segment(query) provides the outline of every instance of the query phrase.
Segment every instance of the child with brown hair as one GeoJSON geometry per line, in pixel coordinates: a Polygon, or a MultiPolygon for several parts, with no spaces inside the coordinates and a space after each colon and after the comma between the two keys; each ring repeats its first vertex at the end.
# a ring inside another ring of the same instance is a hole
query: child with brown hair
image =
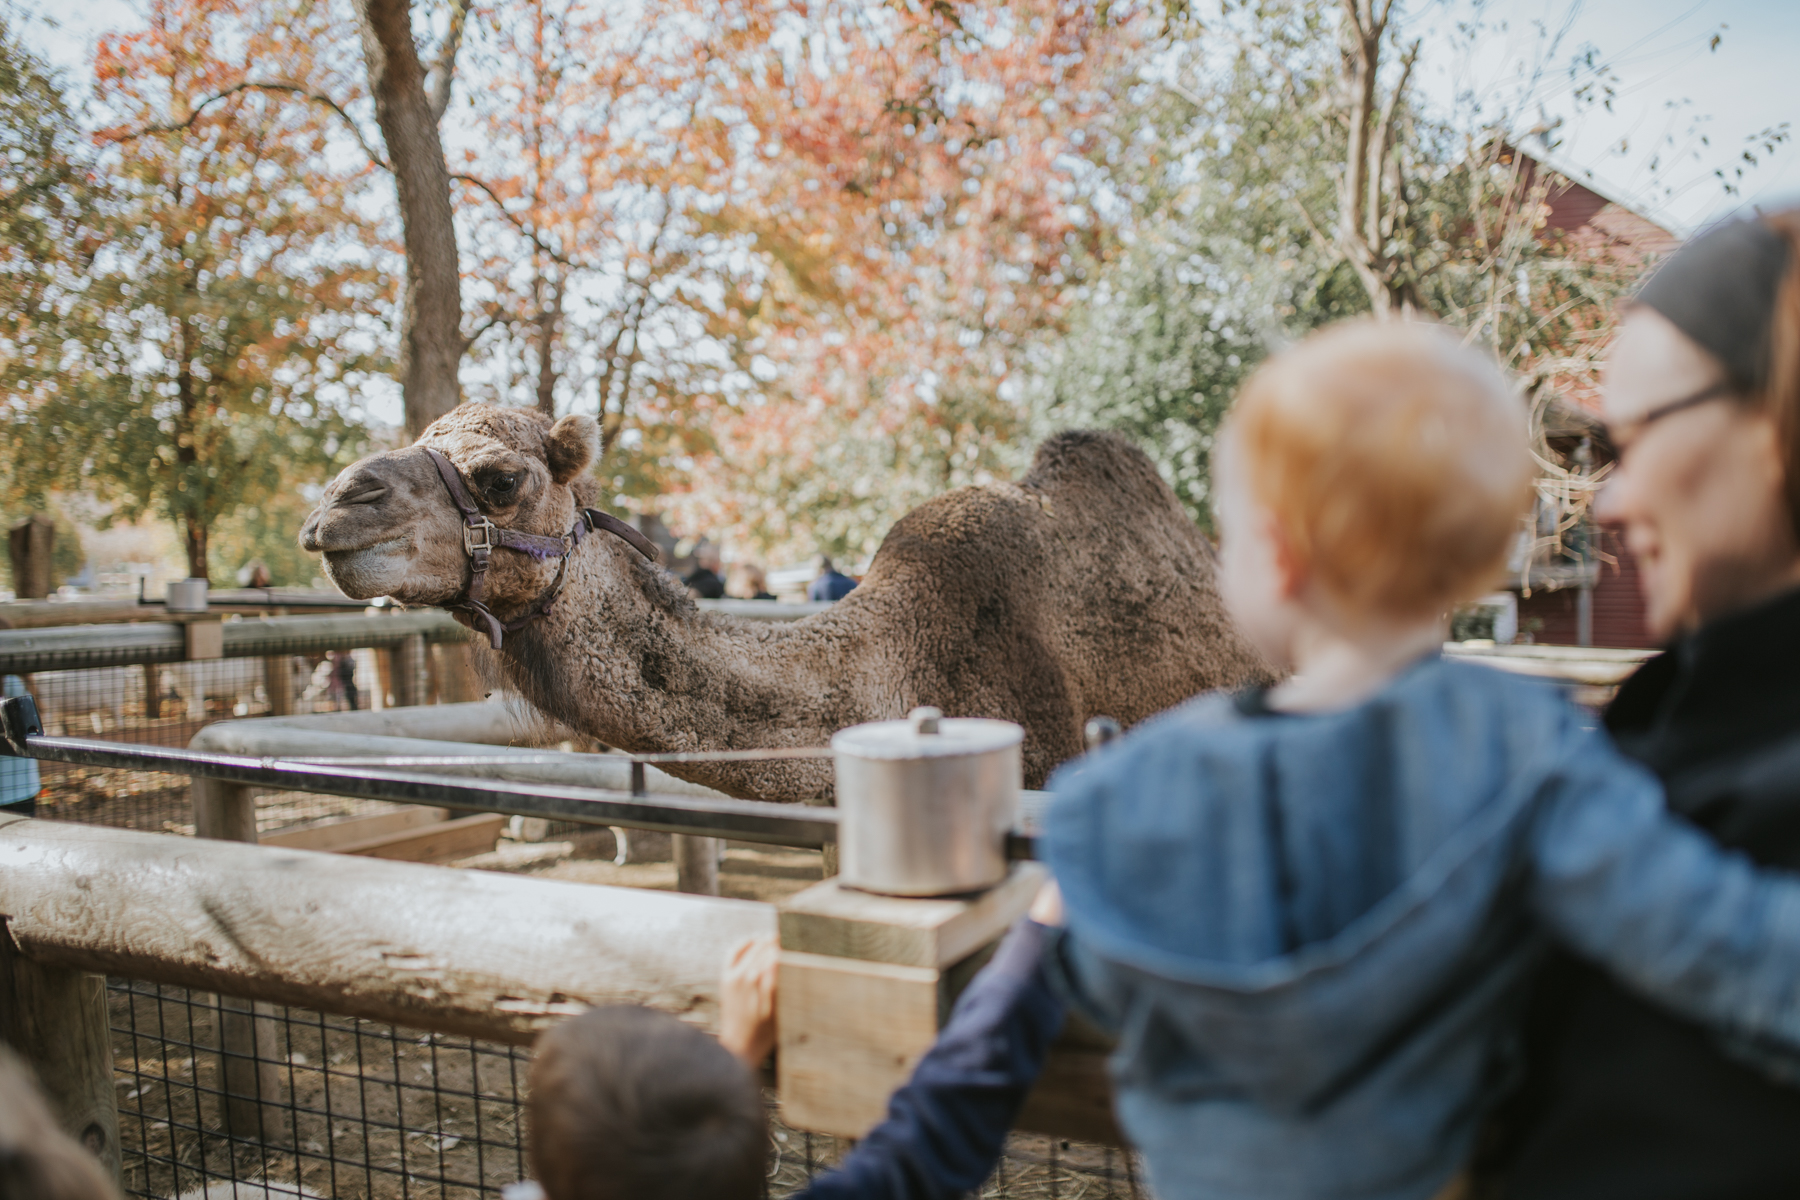
{"type": "Polygon", "coordinates": [[[1215,460],[1223,597],[1245,636],[1291,676],[1275,688],[1197,698],[1059,773],[1040,846],[1066,901],[1067,930],[1054,947],[1051,974],[1073,1003],[1120,1038],[1113,1064],[1118,1116],[1165,1198],[1425,1200],[1454,1181],[1486,1108],[1505,1087],[1518,1025],[1518,987],[1552,934],[1645,994],[1764,1049],[1800,1045],[1800,883],[1727,854],[1665,811],[1658,785],[1547,685],[1441,656],[1446,610],[1494,586],[1533,485],[1523,408],[1491,363],[1437,326],[1357,321],[1322,332],[1266,363],[1245,387],[1224,428],[1215,460]]]}
{"type": "MultiPolygon", "coordinates": [[[[530,1160],[547,1200],[761,1200],[768,1154],[766,1125],[757,1073],[773,1048],[776,945],[772,939],[747,942],[735,949],[722,982],[719,1040],[668,1015],[634,1007],[599,1008],[563,1022],[539,1038],[529,1077],[530,1160]]],[[[1029,920],[1018,923],[959,999],[939,1039],[890,1101],[888,1116],[834,1169],[813,1180],[795,1200],[953,1200],[981,1186],[998,1160],[1007,1134],[1062,1022],[1063,1009],[1042,968],[1049,929],[1029,920]]]]}

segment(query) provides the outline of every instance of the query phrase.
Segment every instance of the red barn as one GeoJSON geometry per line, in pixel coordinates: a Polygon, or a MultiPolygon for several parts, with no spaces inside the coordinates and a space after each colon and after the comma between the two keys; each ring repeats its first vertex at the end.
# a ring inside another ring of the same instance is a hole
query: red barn
{"type": "MultiPolygon", "coordinates": [[[[1600,530],[1583,563],[1534,564],[1528,572],[1515,572],[1510,588],[1519,594],[1518,613],[1520,637],[1543,643],[1638,648],[1654,645],[1645,626],[1636,563],[1615,533],[1600,530]]],[[[1631,263],[1647,263],[1672,251],[1682,240],[1676,233],[1538,157],[1518,151],[1506,151],[1519,157],[1525,182],[1546,181],[1544,236],[1562,236],[1581,246],[1631,263]]],[[[1604,454],[1604,439],[1599,437],[1599,396],[1589,387],[1570,387],[1547,419],[1546,433],[1555,449],[1568,453],[1586,439],[1604,454]]]]}

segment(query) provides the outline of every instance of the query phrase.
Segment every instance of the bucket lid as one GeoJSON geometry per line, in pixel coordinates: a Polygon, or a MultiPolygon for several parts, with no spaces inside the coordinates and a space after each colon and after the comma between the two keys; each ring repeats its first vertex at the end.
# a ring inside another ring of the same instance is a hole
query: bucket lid
{"type": "Polygon", "coordinates": [[[917,708],[906,719],[864,723],[840,731],[831,738],[832,750],[863,758],[893,760],[971,755],[1004,749],[1021,743],[1025,732],[1020,725],[1008,721],[979,718],[944,718],[936,708],[917,708]]]}

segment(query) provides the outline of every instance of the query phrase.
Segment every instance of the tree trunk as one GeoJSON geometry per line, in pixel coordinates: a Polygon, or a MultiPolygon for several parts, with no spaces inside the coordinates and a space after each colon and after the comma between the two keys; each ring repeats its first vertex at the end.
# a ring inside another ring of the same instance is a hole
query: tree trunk
{"type": "Polygon", "coordinates": [[[540,285],[547,284],[549,291],[548,302],[543,306],[538,322],[536,405],[547,417],[555,418],[554,390],[557,377],[553,356],[555,343],[558,334],[563,300],[563,282],[559,277],[540,281],[540,285]]]}
{"type": "Polygon", "coordinates": [[[190,514],[183,519],[184,542],[188,561],[189,578],[208,579],[208,549],[209,529],[197,516],[190,514]]]}
{"type": "MultiPolygon", "coordinates": [[[[195,469],[199,462],[197,427],[200,415],[201,398],[193,369],[194,348],[200,340],[191,330],[186,318],[175,321],[174,329],[180,356],[176,379],[179,410],[176,424],[175,457],[182,483],[188,487],[186,493],[180,496],[181,520],[190,578],[208,579],[207,557],[208,541],[208,499],[201,491],[201,473],[195,469]]],[[[191,281],[190,291],[198,293],[197,281],[191,281]]]]}
{"type": "Polygon", "coordinates": [[[433,106],[411,28],[409,0],[353,0],[362,31],[370,88],[397,187],[407,265],[400,345],[400,371],[408,439],[416,438],[428,424],[456,406],[460,399],[458,367],[465,347],[461,332],[460,278],[448,174],[433,106]]]}

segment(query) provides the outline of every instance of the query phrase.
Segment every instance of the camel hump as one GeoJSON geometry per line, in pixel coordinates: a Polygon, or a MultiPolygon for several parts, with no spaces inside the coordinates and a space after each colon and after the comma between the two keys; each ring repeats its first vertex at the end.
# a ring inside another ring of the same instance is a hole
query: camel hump
{"type": "MultiPolygon", "coordinates": [[[[969,554],[971,570],[989,571],[999,564],[1018,572],[1050,549],[1040,537],[1100,539],[1111,545],[1171,539],[1185,547],[1176,554],[1210,557],[1210,549],[1147,455],[1124,437],[1101,431],[1068,431],[1042,442],[1027,473],[1018,482],[961,488],[932,499],[899,519],[890,530],[871,565],[872,578],[908,564],[935,572],[955,569],[951,563],[969,554]],[[1027,511],[1040,519],[1021,519],[1027,511]]],[[[1058,571],[1073,565],[1058,559],[1058,571]]]]}
{"type": "Polygon", "coordinates": [[[1122,502],[1139,505],[1143,511],[1180,504],[1148,456],[1128,439],[1115,433],[1096,430],[1074,430],[1058,433],[1041,443],[1025,476],[1019,481],[1022,486],[1039,489],[1059,501],[1096,504],[1111,510],[1122,502]]]}

